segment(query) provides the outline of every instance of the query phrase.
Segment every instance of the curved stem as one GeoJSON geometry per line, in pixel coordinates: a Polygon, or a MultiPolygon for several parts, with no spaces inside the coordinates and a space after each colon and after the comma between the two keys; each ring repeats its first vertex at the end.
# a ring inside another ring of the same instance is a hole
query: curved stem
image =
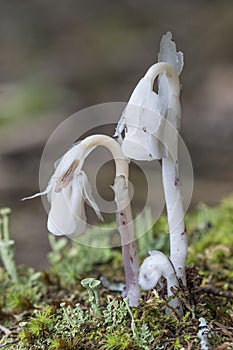
{"type": "Polygon", "coordinates": [[[140,292],[138,281],[138,275],[139,267],[137,243],[135,235],[129,196],[128,191],[127,179],[123,176],[119,176],[115,178],[113,189],[115,193],[115,199],[117,206],[117,211],[118,227],[121,237],[122,251],[124,262],[124,267],[126,283],[126,290],[124,295],[129,299],[129,306],[136,306],[139,304],[140,292]]]}
{"type": "Polygon", "coordinates": [[[166,73],[166,74],[171,91],[173,95],[179,96],[180,92],[180,84],[178,75],[175,69],[169,64],[165,62],[158,62],[150,67],[147,72],[146,71],[145,78],[150,76],[152,86],[151,87],[153,91],[153,87],[154,81],[160,74],[166,73]]]}
{"type": "Polygon", "coordinates": [[[106,148],[112,153],[116,168],[116,177],[120,176],[124,176],[127,180],[128,178],[128,162],[125,157],[122,151],[120,146],[115,140],[110,137],[106,135],[96,134],[98,135],[92,135],[87,137],[83,140],[80,142],[79,146],[81,146],[84,151],[85,151],[92,147],[97,146],[102,146],[106,148]]]}
{"type": "Polygon", "coordinates": [[[126,285],[126,296],[129,300],[129,306],[136,306],[139,304],[140,292],[138,281],[138,274],[139,266],[137,250],[137,244],[135,235],[129,196],[128,191],[128,162],[122,152],[120,145],[113,139],[105,135],[92,135],[81,141],[80,145],[83,149],[85,151],[94,146],[103,146],[109,150],[112,154],[115,162],[116,170],[115,181],[113,187],[112,187],[115,193],[115,199],[117,206],[117,210],[118,228],[120,232],[125,275],[126,285]]]}

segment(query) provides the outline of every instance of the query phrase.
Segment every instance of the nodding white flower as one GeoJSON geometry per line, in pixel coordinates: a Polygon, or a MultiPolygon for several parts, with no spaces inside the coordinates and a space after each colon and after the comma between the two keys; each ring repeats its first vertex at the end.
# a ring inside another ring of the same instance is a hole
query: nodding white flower
{"type": "Polygon", "coordinates": [[[84,205],[85,201],[93,208],[100,220],[103,220],[99,209],[92,195],[91,186],[84,171],[81,170],[83,163],[88,154],[93,150],[93,147],[86,151],[85,153],[78,143],[70,149],[59,161],[55,163],[56,169],[45,191],[23,199],[29,199],[46,194],[51,205],[48,217],[47,227],[50,232],[56,235],[78,235],[84,232],[86,227],[86,218],[84,205]]]}
{"type": "Polygon", "coordinates": [[[106,135],[91,135],[82,140],[80,143],[74,145],[60,160],[55,163],[56,170],[51,178],[45,191],[24,199],[33,198],[45,194],[47,194],[51,207],[48,217],[48,230],[56,235],[78,235],[84,232],[86,225],[86,218],[84,206],[85,199],[93,208],[100,220],[102,220],[101,214],[91,192],[91,186],[86,175],[82,169],[83,163],[88,154],[97,146],[103,146],[111,152],[115,163],[115,179],[112,187],[115,193],[115,200],[117,207],[117,217],[119,231],[121,238],[124,264],[126,287],[125,295],[129,300],[129,306],[135,306],[139,305],[140,291],[138,284],[138,271],[139,265],[138,260],[136,238],[134,233],[134,229],[131,209],[128,191],[128,161],[124,156],[118,142],[112,138],[106,135]]]}
{"type": "Polygon", "coordinates": [[[86,218],[84,204],[86,200],[95,211],[98,217],[102,220],[102,216],[94,199],[91,192],[91,185],[88,180],[87,176],[84,171],[79,171],[78,173],[73,175],[71,180],[70,180],[65,187],[57,187],[57,184],[55,183],[53,188],[50,193],[51,199],[51,208],[48,217],[48,230],[56,235],[71,235],[73,234],[78,235],[84,232],[86,227],[86,218]]]}
{"type": "Polygon", "coordinates": [[[126,157],[139,160],[151,160],[163,158],[167,156],[167,150],[164,144],[164,132],[166,119],[168,108],[167,102],[170,96],[179,97],[179,80],[176,72],[172,66],[163,62],[152,65],[143,78],[139,82],[133,92],[117,126],[115,136],[121,137],[123,130],[125,130],[125,136],[122,142],[122,151],[126,157]],[[167,77],[167,87],[166,98],[164,98],[164,89],[155,93],[153,90],[154,80],[161,74],[167,77]]]}
{"type": "Polygon", "coordinates": [[[163,146],[159,139],[161,133],[163,129],[163,123],[159,111],[158,105],[159,99],[157,94],[152,89],[151,85],[153,85],[152,81],[150,77],[143,77],[139,82],[132,94],[119,122],[117,127],[116,134],[118,137],[125,129],[125,136],[122,145],[122,150],[126,157],[141,160],[161,159],[166,154],[163,146]]]}

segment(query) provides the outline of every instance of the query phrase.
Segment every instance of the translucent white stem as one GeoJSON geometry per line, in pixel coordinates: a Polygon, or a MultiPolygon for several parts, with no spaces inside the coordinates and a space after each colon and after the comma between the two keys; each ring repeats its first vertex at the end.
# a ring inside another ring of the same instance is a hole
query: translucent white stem
{"type": "Polygon", "coordinates": [[[170,235],[170,258],[175,268],[177,276],[181,279],[184,285],[186,285],[186,280],[185,267],[187,254],[188,242],[187,234],[185,228],[183,203],[181,191],[181,183],[179,175],[178,154],[178,135],[181,112],[179,99],[180,91],[180,84],[178,75],[175,69],[170,64],[163,62],[159,62],[151,67],[146,74],[154,79],[160,74],[166,72],[169,90],[169,97],[167,115],[166,134],[164,142],[168,145],[168,156],[162,159],[162,165],[163,185],[164,189],[170,235]]]}
{"type": "Polygon", "coordinates": [[[137,243],[135,235],[129,196],[128,193],[127,179],[122,176],[117,176],[115,180],[113,188],[115,193],[115,200],[117,205],[117,209],[118,227],[121,237],[122,247],[122,252],[124,261],[124,265],[126,284],[126,290],[125,295],[129,300],[129,306],[135,306],[139,305],[140,291],[138,283],[138,278],[139,264],[137,250],[137,243]]]}
{"type": "Polygon", "coordinates": [[[165,71],[168,80],[169,86],[171,90],[171,93],[177,96],[179,96],[180,92],[180,84],[178,75],[175,69],[169,64],[165,62],[158,62],[150,67],[147,72],[146,71],[145,78],[150,76],[152,85],[151,87],[153,91],[153,87],[154,81],[161,73],[162,75],[165,71]]]}
{"type": "Polygon", "coordinates": [[[169,229],[170,233],[170,258],[174,266],[177,276],[177,277],[181,279],[183,284],[186,285],[186,278],[185,267],[187,254],[188,242],[188,238],[187,233],[185,228],[184,215],[183,203],[181,191],[181,187],[178,168],[178,162],[174,161],[169,155],[167,158],[162,159],[162,166],[163,184],[166,203],[169,229]]]}
{"type": "Polygon", "coordinates": [[[116,167],[116,173],[115,177],[121,176],[121,175],[128,179],[128,163],[126,159],[121,150],[120,146],[115,140],[110,137],[106,135],[102,135],[98,134],[97,135],[93,135],[85,138],[85,139],[80,142],[80,145],[83,149],[85,151],[95,146],[102,146],[108,149],[112,154],[116,167]]]}
{"type": "Polygon", "coordinates": [[[95,135],[85,138],[80,144],[84,151],[93,146],[105,146],[112,154],[115,162],[116,170],[115,183],[114,181],[113,189],[115,193],[115,199],[117,207],[118,228],[121,236],[122,252],[123,256],[126,285],[126,296],[129,300],[129,306],[136,306],[139,304],[140,292],[138,281],[138,273],[139,267],[137,249],[137,244],[135,235],[129,196],[128,191],[128,162],[122,152],[119,144],[113,139],[105,135],[95,135]]]}

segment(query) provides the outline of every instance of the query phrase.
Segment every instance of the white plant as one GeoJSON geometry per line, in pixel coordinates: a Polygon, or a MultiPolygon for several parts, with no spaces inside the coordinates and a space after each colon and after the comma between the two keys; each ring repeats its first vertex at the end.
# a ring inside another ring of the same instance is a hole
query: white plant
{"type": "Polygon", "coordinates": [[[180,52],[177,53],[175,44],[172,40],[171,33],[167,33],[163,38],[160,45],[159,62],[150,67],[145,76],[141,79],[133,92],[118,124],[115,134],[122,145],[122,150],[125,156],[131,159],[142,160],[147,160],[162,159],[162,169],[163,185],[167,210],[168,220],[170,235],[170,258],[176,271],[177,277],[181,279],[184,285],[186,284],[185,266],[187,254],[188,241],[184,221],[184,213],[181,189],[181,183],[179,175],[178,148],[178,138],[179,134],[181,113],[180,100],[180,88],[179,75],[183,67],[183,54],[180,52]],[[153,91],[154,82],[158,77],[158,93],[153,91]],[[125,135],[123,141],[121,135],[124,129],[125,135]]]}
{"type": "MultiPolygon", "coordinates": [[[[184,285],[186,284],[185,266],[187,253],[187,235],[184,222],[184,214],[179,173],[178,154],[178,140],[181,114],[180,99],[180,87],[179,76],[183,67],[183,54],[176,51],[176,47],[172,39],[171,33],[167,33],[163,38],[160,45],[159,62],[150,67],[145,76],[141,79],[133,92],[129,101],[116,128],[116,133],[119,143],[105,135],[94,135],[86,138],[71,148],[60,160],[56,165],[56,169],[45,191],[28,198],[34,197],[46,194],[51,205],[48,217],[48,230],[56,235],[80,235],[86,230],[86,218],[84,206],[86,200],[93,209],[101,221],[102,219],[100,211],[92,195],[91,186],[85,173],[82,168],[86,158],[93,149],[99,145],[107,148],[112,153],[116,168],[115,180],[113,186],[117,208],[118,225],[121,239],[126,281],[126,295],[129,299],[130,305],[138,305],[140,294],[138,283],[138,262],[136,238],[135,236],[128,190],[128,163],[127,158],[150,161],[156,159],[162,160],[163,185],[165,196],[170,234],[170,254],[171,266],[174,266],[176,276],[181,279],[184,285]],[[158,93],[153,91],[154,82],[158,77],[158,93]],[[122,141],[123,130],[125,134],[122,141]]],[[[169,283],[173,281],[173,287],[177,286],[174,278],[169,283]]]]}
{"type": "MultiPolygon", "coordinates": [[[[179,286],[179,284],[174,267],[171,262],[166,255],[161,252],[157,250],[152,250],[154,251],[149,251],[150,256],[146,258],[140,267],[139,273],[139,277],[138,281],[142,289],[146,290],[150,290],[156,287],[162,277],[166,278],[167,284],[167,296],[170,297],[174,296],[173,290],[177,289],[179,286]]],[[[176,309],[180,317],[183,315],[182,307],[177,297],[173,297],[169,302],[170,306],[176,309]]]]}
{"type": "Polygon", "coordinates": [[[154,80],[161,74],[165,73],[167,78],[169,92],[172,97],[174,96],[178,101],[180,92],[180,85],[177,73],[172,66],[163,62],[155,64],[149,68],[145,75],[139,82],[133,92],[117,126],[115,135],[121,140],[121,135],[124,130],[125,132],[125,136],[122,142],[122,152],[129,158],[140,160],[145,160],[150,161],[156,159],[160,159],[167,156],[168,152],[166,148],[164,134],[165,130],[166,118],[162,113],[164,104],[163,97],[153,91],[154,80]]]}
{"type": "Polygon", "coordinates": [[[45,191],[23,199],[29,199],[46,194],[51,205],[49,213],[47,226],[49,231],[56,235],[60,235],[77,236],[84,232],[86,227],[86,218],[84,206],[86,200],[94,210],[100,219],[102,219],[100,211],[92,195],[91,186],[86,175],[82,169],[85,159],[92,150],[98,146],[103,146],[111,152],[115,163],[115,181],[112,187],[115,193],[115,201],[117,206],[118,228],[120,233],[124,263],[126,286],[125,296],[129,299],[130,306],[135,306],[139,304],[140,292],[138,284],[138,271],[139,267],[138,260],[136,238],[134,232],[134,228],[128,191],[128,162],[122,152],[119,144],[111,137],[104,135],[93,135],[86,138],[74,146],[60,159],[45,191]]]}

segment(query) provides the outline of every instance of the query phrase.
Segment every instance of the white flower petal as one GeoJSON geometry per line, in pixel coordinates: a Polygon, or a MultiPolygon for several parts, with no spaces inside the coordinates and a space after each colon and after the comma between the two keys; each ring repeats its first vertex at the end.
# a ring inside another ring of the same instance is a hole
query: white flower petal
{"type": "Polygon", "coordinates": [[[127,109],[127,132],[125,133],[125,137],[122,143],[122,150],[125,156],[135,159],[140,160],[147,160],[160,159],[166,156],[166,150],[161,141],[164,139],[164,126],[165,120],[158,112],[151,109],[139,106],[128,104],[127,109]]]}
{"type": "Polygon", "coordinates": [[[102,218],[98,207],[93,197],[92,197],[90,184],[85,173],[82,171],[74,176],[70,184],[59,192],[52,191],[51,202],[51,208],[48,219],[48,230],[56,235],[71,235],[76,236],[81,234],[85,231],[86,227],[86,218],[84,204],[86,198],[100,219],[102,218]]]}
{"type": "Polygon", "coordinates": [[[61,161],[63,157],[64,156],[59,157],[54,163],[54,169],[56,170],[61,161]]]}
{"type": "MultiPolygon", "coordinates": [[[[122,150],[125,156],[132,159],[143,160],[147,160],[160,159],[166,156],[167,154],[166,150],[161,140],[163,140],[164,126],[165,121],[159,112],[161,109],[161,104],[159,101],[159,97],[153,90],[153,80],[149,75],[140,80],[133,92],[125,109],[124,114],[124,121],[126,129],[125,137],[122,143],[122,150]]],[[[118,125],[118,127],[118,133],[120,130],[118,125]]],[[[122,119],[119,123],[122,123],[122,119]]]]}
{"type": "MultiPolygon", "coordinates": [[[[119,134],[125,129],[125,136],[122,142],[122,151],[126,157],[138,160],[147,160],[160,159],[168,156],[166,137],[171,128],[167,127],[166,118],[174,127],[179,129],[179,118],[180,112],[179,97],[175,96],[171,86],[168,82],[168,78],[165,72],[158,77],[158,95],[153,90],[154,81],[153,74],[147,73],[151,71],[153,66],[147,72],[145,76],[139,81],[132,94],[117,127],[115,136],[119,138],[119,134]]],[[[161,40],[159,58],[159,62],[167,62],[176,69],[179,75],[182,70],[183,66],[183,54],[176,51],[176,46],[172,39],[172,35],[169,31],[161,40]]],[[[176,141],[176,137],[173,136],[174,142],[176,141]]]]}
{"type": "Polygon", "coordinates": [[[46,194],[48,195],[51,190],[53,185],[53,182],[54,181],[50,180],[45,190],[39,193],[34,194],[34,195],[22,198],[21,201],[25,201],[26,200],[35,198],[46,194]]]}
{"type": "Polygon", "coordinates": [[[84,203],[84,186],[82,178],[82,172],[74,176],[72,183],[72,189],[70,201],[70,205],[75,222],[76,227],[75,228],[74,235],[76,236],[81,234],[85,231],[86,227],[86,217],[84,203]]]}
{"type": "Polygon", "coordinates": [[[138,125],[140,122],[139,116],[142,114],[142,110],[136,114],[130,114],[129,109],[130,105],[138,106],[144,108],[154,108],[158,103],[158,98],[157,94],[153,91],[152,86],[152,80],[148,77],[143,77],[138,83],[133,92],[130,98],[126,107],[123,112],[121,117],[117,125],[116,130],[114,136],[119,138],[123,131],[125,127],[129,124],[133,123],[134,125],[138,125]]]}
{"type": "Polygon", "coordinates": [[[136,105],[141,106],[144,108],[153,108],[154,111],[158,103],[158,96],[153,90],[153,81],[149,78],[151,77],[143,77],[139,82],[135,88],[128,102],[128,104],[132,104],[136,105]]]}
{"type": "Polygon", "coordinates": [[[51,196],[51,208],[49,213],[48,218],[47,226],[49,231],[55,235],[68,235],[73,234],[76,228],[76,224],[71,208],[70,200],[71,196],[71,184],[59,192],[52,191],[51,196]]]}
{"type": "Polygon", "coordinates": [[[91,207],[92,207],[98,217],[101,221],[103,221],[103,217],[102,216],[99,208],[92,194],[91,184],[90,183],[84,171],[82,171],[78,174],[81,184],[82,182],[83,188],[84,199],[86,199],[91,207]]]}
{"type": "Polygon", "coordinates": [[[113,137],[117,137],[120,142],[122,141],[122,137],[121,135],[124,130],[125,126],[126,118],[126,113],[125,115],[126,108],[125,108],[117,125],[115,131],[115,135],[114,133],[113,137]]]}
{"type": "Polygon", "coordinates": [[[57,167],[54,173],[53,177],[57,179],[61,178],[68,170],[72,165],[75,160],[81,160],[83,157],[84,156],[82,148],[78,145],[76,145],[66,152],[57,165],[57,167]]]}
{"type": "Polygon", "coordinates": [[[75,173],[79,173],[87,156],[91,153],[96,146],[94,146],[90,148],[86,151],[84,153],[84,151],[80,145],[80,141],[76,143],[65,153],[65,154],[54,163],[55,169],[56,169],[54,173],[53,177],[57,179],[62,178],[64,175],[72,165],[73,163],[77,161],[79,162],[76,168],[75,173]]]}

